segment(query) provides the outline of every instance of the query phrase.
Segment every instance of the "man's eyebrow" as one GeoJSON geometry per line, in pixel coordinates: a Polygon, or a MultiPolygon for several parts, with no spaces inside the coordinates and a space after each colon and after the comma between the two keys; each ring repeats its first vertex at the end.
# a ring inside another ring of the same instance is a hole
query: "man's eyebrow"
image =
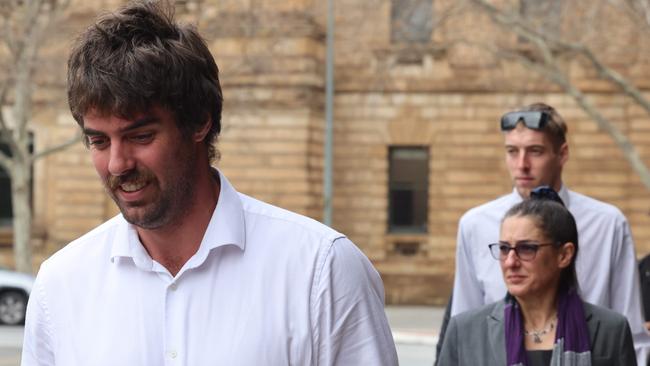
{"type": "MultiPolygon", "coordinates": [[[[122,132],[127,132],[152,124],[159,123],[160,119],[155,116],[146,116],[135,121],[130,125],[120,129],[119,132],[124,133],[122,132]]],[[[86,127],[83,127],[83,134],[87,136],[98,136],[106,134],[101,131],[86,127]]]]}
{"type": "Polygon", "coordinates": [[[86,136],[100,136],[104,134],[103,132],[96,130],[90,128],[84,127],[82,131],[83,135],[86,136]]]}
{"type": "Polygon", "coordinates": [[[545,145],[541,144],[523,145],[525,146],[514,144],[504,144],[504,147],[507,148],[509,147],[518,148],[528,149],[533,148],[539,148],[537,147],[545,148],[545,145]]]}
{"type": "Polygon", "coordinates": [[[156,116],[146,116],[136,120],[130,125],[122,129],[120,129],[120,132],[126,132],[140,128],[148,125],[160,123],[160,119],[156,116]]]}

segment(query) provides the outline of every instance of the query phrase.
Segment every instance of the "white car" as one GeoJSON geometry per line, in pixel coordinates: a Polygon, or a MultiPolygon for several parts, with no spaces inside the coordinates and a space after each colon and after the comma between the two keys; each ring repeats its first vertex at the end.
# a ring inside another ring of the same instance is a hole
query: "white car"
{"type": "Polygon", "coordinates": [[[11,325],[15,325],[24,324],[27,303],[35,277],[29,274],[18,272],[0,266],[0,324],[11,325]]]}

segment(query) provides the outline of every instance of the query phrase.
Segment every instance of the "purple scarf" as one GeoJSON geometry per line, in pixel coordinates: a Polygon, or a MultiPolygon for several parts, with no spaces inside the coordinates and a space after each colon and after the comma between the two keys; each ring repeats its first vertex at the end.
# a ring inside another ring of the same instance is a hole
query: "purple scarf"
{"type": "MultiPolygon", "coordinates": [[[[591,359],[590,350],[590,340],[585,317],[583,303],[575,288],[559,292],[556,334],[551,364],[574,365],[590,364],[591,359]]],[[[517,365],[527,366],[528,364],[524,342],[524,336],[523,321],[519,305],[513,296],[507,294],[505,300],[505,330],[507,366],[517,365]]]]}

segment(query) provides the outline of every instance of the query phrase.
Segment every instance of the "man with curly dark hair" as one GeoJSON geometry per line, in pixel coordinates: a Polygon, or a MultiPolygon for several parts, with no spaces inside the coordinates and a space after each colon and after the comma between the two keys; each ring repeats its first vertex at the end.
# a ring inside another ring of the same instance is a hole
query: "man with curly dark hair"
{"type": "Polygon", "coordinates": [[[69,58],[68,95],[71,112],[81,128],[95,168],[106,189],[122,213],[64,247],[41,265],[28,306],[22,364],[27,365],[397,365],[396,351],[383,307],[384,290],[380,277],[366,257],[344,235],[313,220],[264,203],[237,192],[222,173],[211,166],[218,154],[214,147],[221,128],[222,95],[216,62],[196,29],[174,22],[172,7],[164,2],[139,0],[101,17],[79,37],[69,58]]]}

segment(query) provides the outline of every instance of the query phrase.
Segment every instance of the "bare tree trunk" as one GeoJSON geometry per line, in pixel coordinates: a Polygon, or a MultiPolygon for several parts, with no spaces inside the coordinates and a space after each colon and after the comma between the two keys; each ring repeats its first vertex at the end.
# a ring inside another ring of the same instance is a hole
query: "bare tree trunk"
{"type": "MultiPolygon", "coordinates": [[[[14,242],[14,255],[16,270],[23,272],[32,272],[31,247],[31,223],[32,219],[31,206],[31,169],[32,163],[29,150],[30,140],[27,127],[31,117],[33,81],[32,77],[38,51],[40,27],[33,26],[25,30],[25,37],[14,68],[14,97],[13,114],[15,125],[10,132],[14,143],[11,147],[13,164],[11,166],[10,172],[12,191],[14,242]]],[[[27,13],[33,22],[37,21],[42,0],[28,4],[27,13]]]]}
{"type": "Polygon", "coordinates": [[[31,189],[30,184],[31,180],[31,167],[29,162],[18,162],[18,160],[11,171],[11,182],[13,213],[14,250],[15,266],[16,270],[23,272],[29,273],[33,272],[32,263],[31,236],[31,224],[32,220],[31,205],[31,189]]]}

